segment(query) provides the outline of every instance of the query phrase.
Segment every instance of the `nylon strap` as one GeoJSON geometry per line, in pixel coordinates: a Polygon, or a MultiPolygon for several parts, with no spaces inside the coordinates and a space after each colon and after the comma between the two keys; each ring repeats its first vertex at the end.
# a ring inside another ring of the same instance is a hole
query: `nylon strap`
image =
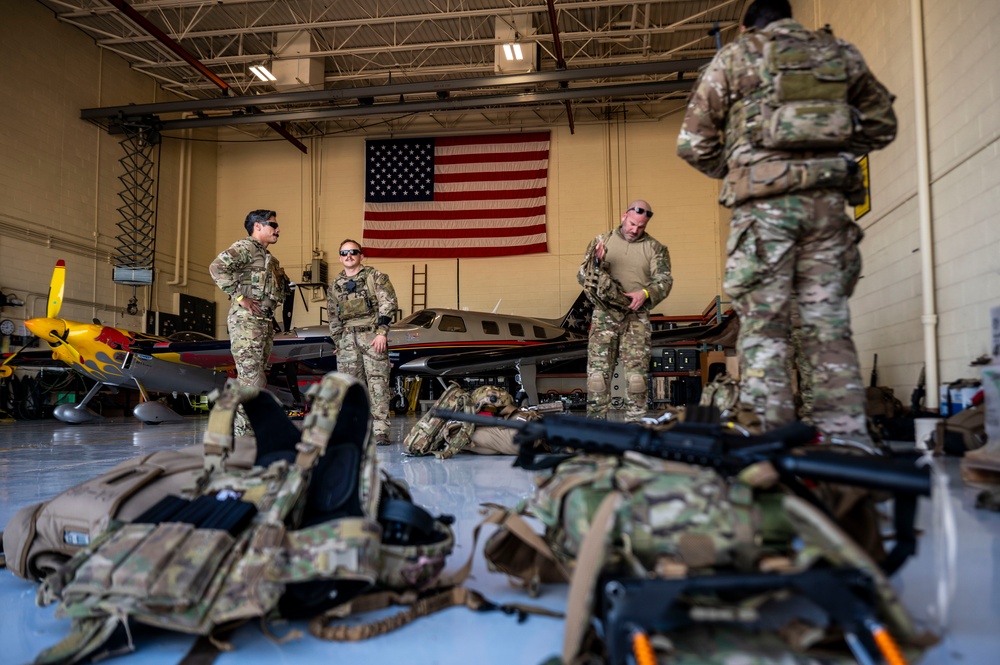
{"type": "Polygon", "coordinates": [[[533,614],[559,618],[562,614],[548,609],[517,604],[497,605],[486,599],[479,593],[464,587],[453,587],[412,602],[412,594],[399,594],[388,592],[369,594],[351,603],[348,612],[352,613],[382,609],[398,604],[409,605],[406,609],[392,616],[366,624],[334,625],[341,617],[329,614],[313,619],[309,625],[310,634],[318,638],[333,641],[360,641],[389,633],[418,619],[452,607],[463,606],[476,611],[489,611],[498,609],[508,614],[517,614],[522,617],[528,614],[533,614]]]}

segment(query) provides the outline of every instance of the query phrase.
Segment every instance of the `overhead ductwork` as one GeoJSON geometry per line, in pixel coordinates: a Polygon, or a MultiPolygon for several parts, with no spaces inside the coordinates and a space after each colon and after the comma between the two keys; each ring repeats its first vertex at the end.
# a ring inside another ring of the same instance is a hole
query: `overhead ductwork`
{"type": "Polygon", "coordinates": [[[270,69],[277,80],[272,84],[276,89],[284,91],[295,90],[322,90],[324,85],[324,61],[322,57],[308,57],[313,51],[312,39],[307,31],[276,33],[275,58],[270,69]]]}

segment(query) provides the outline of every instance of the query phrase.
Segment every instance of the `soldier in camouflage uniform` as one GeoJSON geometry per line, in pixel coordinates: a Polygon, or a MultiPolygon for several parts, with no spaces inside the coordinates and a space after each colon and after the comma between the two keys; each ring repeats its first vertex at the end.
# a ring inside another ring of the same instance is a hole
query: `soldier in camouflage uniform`
{"type": "Polygon", "coordinates": [[[627,388],[625,401],[627,422],[638,422],[647,412],[648,375],[651,350],[650,311],[669,294],[673,282],[668,249],[644,231],[653,214],[648,202],[636,199],[621,216],[621,225],[612,232],[599,235],[590,244],[578,272],[578,280],[594,307],[589,334],[587,380],[587,417],[606,419],[610,403],[610,379],[619,358],[624,367],[627,388]]]}
{"type": "Polygon", "coordinates": [[[387,333],[398,306],[395,292],[388,275],[368,266],[362,266],[363,252],[360,243],[347,239],[340,244],[339,259],[344,268],[334,279],[328,290],[328,313],[331,336],[337,346],[337,370],[354,376],[367,386],[370,396],[374,433],[378,445],[389,445],[390,362],[388,352],[387,333]]]}
{"type": "Polygon", "coordinates": [[[860,271],[860,229],[848,216],[846,206],[863,187],[854,156],[887,146],[895,137],[896,122],[891,95],[870,72],[857,48],[824,30],[811,32],[792,19],[788,0],[758,0],[749,6],[743,22],[745,33],[722,49],[704,70],[692,92],[678,141],[678,155],[706,174],[724,180],[719,202],[733,209],[724,287],[740,317],[741,399],[752,407],[768,430],[795,419],[791,387],[785,363],[789,344],[791,298],[797,294],[804,349],[814,369],[813,422],[825,433],[867,441],[864,390],[850,328],[848,301],[860,271]]]}
{"type": "MultiPolygon", "coordinates": [[[[279,228],[274,210],[254,210],[247,215],[244,225],[249,237],[237,241],[219,255],[209,266],[209,272],[215,283],[232,299],[227,323],[238,380],[242,385],[264,387],[267,382],[265,373],[267,360],[270,355],[274,330],[273,316],[285,299],[288,280],[277,259],[266,249],[279,240],[279,228]]],[[[244,411],[240,406],[234,427],[235,435],[248,434],[249,428],[244,411]]]]}

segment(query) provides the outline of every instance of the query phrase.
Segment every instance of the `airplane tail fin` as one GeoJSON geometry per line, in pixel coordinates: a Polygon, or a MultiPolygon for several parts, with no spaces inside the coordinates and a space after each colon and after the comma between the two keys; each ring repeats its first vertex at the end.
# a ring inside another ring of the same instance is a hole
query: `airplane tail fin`
{"type": "Polygon", "coordinates": [[[586,297],[582,290],[577,298],[563,317],[558,324],[565,329],[585,335],[588,335],[593,309],[593,305],[586,297]]]}

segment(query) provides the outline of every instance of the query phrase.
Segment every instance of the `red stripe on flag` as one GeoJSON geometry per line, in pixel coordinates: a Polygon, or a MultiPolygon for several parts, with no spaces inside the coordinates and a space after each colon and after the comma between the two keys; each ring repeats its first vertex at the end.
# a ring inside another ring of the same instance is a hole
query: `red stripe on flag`
{"type": "MultiPolygon", "coordinates": [[[[364,216],[365,221],[415,221],[419,220],[430,221],[509,218],[529,217],[536,215],[545,215],[545,205],[521,208],[505,208],[477,210],[408,210],[376,212],[366,210],[364,216]]],[[[370,231],[366,228],[365,235],[370,231]]]]}
{"type": "Polygon", "coordinates": [[[366,230],[366,238],[377,240],[408,240],[425,238],[430,239],[459,238],[492,238],[536,235],[545,233],[545,225],[540,223],[535,225],[514,227],[481,227],[459,228],[442,228],[434,229],[420,228],[412,230],[366,230]]]}
{"type": "Polygon", "coordinates": [[[460,192],[437,192],[434,196],[434,201],[471,201],[494,200],[524,199],[544,197],[546,193],[546,187],[538,188],[514,190],[498,190],[480,191],[476,190],[460,192]]]}
{"type": "Polygon", "coordinates": [[[544,253],[548,250],[545,242],[509,247],[459,247],[411,248],[381,248],[370,246],[365,247],[365,257],[410,259],[421,258],[482,258],[508,256],[536,253],[544,253]]]}
{"type": "Polygon", "coordinates": [[[446,173],[439,173],[434,176],[435,183],[476,182],[486,182],[520,180],[529,180],[547,177],[547,169],[535,169],[533,170],[509,170],[501,172],[488,172],[446,173]]]}
{"type": "Polygon", "coordinates": [[[531,152],[511,152],[481,153],[446,155],[435,154],[435,165],[447,165],[477,163],[494,163],[543,160],[548,158],[548,151],[533,151],[531,152]]]}

